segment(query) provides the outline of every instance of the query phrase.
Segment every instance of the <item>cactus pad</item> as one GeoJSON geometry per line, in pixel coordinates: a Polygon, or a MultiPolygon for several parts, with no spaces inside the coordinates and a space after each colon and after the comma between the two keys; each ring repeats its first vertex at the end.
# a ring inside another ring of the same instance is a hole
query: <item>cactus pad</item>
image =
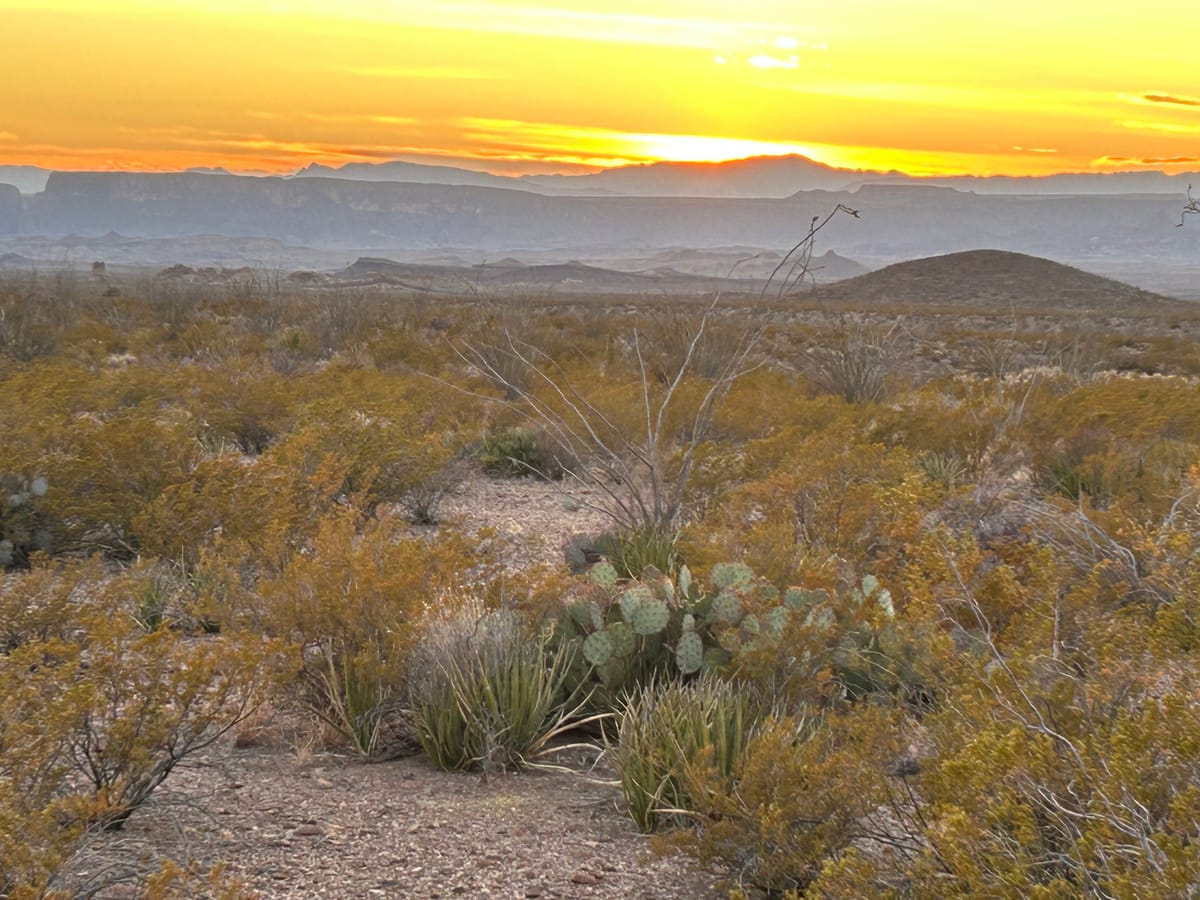
{"type": "Polygon", "coordinates": [[[686,632],[681,637],[676,648],[675,656],[677,665],[681,673],[690,674],[699,670],[704,660],[704,648],[701,638],[694,632],[686,632]]]}
{"type": "Polygon", "coordinates": [[[810,612],[806,619],[806,625],[818,631],[825,631],[832,627],[834,623],[834,613],[827,607],[824,607],[810,612]]]}
{"type": "Polygon", "coordinates": [[[612,652],[615,656],[622,657],[629,656],[634,652],[636,636],[631,626],[624,622],[614,622],[607,627],[606,632],[610,636],[612,644],[612,652]]]}
{"type": "Polygon", "coordinates": [[[635,611],[629,623],[637,634],[648,635],[659,633],[666,628],[670,617],[669,609],[664,602],[652,597],[649,602],[640,603],[635,611]]]}
{"type": "Polygon", "coordinates": [[[731,660],[731,655],[725,650],[719,647],[709,647],[704,651],[702,664],[706,668],[712,670],[718,670],[723,668],[728,665],[731,660]]]}
{"type": "Polygon", "coordinates": [[[895,614],[891,593],[888,589],[883,588],[874,596],[879,607],[886,617],[893,618],[895,614]]]}
{"type": "Polygon", "coordinates": [[[682,617],[681,626],[681,630],[684,632],[691,632],[695,631],[696,625],[695,615],[687,613],[682,617]]]}
{"type": "Polygon", "coordinates": [[[788,608],[799,610],[807,606],[825,602],[828,598],[827,592],[823,590],[811,590],[794,587],[790,587],[783,593],[783,602],[788,608]]]}
{"type": "Polygon", "coordinates": [[[685,599],[689,599],[691,596],[692,580],[690,571],[686,565],[679,567],[677,575],[677,589],[680,596],[685,599]]]}
{"type": "Polygon", "coordinates": [[[586,602],[576,600],[569,603],[566,609],[569,618],[579,629],[588,630],[593,626],[589,606],[586,602]]]}
{"type": "Polygon", "coordinates": [[[722,589],[737,585],[743,585],[751,583],[754,577],[752,568],[742,563],[719,563],[712,568],[711,579],[714,586],[722,589]]]}
{"type": "Polygon", "coordinates": [[[764,618],[763,626],[767,635],[773,638],[777,639],[781,637],[788,620],[789,608],[785,606],[779,606],[771,609],[764,618]]]}
{"type": "Polygon", "coordinates": [[[605,664],[612,658],[614,642],[611,636],[605,631],[596,631],[588,636],[583,645],[583,653],[585,658],[591,665],[599,667],[605,664]]]}
{"type": "Polygon", "coordinates": [[[744,634],[752,637],[758,635],[760,631],[760,625],[757,617],[751,614],[744,617],[741,622],[741,627],[744,634]]]}
{"type": "Polygon", "coordinates": [[[635,585],[622,593],[618,599],[622,614],[626,622],[631,622],[637,609],[645,603],[655,602],[654,593],[647,587],[643,585],[635,585]]]}
{"type": "Polygon", "coordinates": [[[629,676],[629,667],[624,659],[614,656],[597,668],[603,684],[612,689],[620,689],[625,683],[629,676]]]}
{"type": "Polygon", "coordinates": [[[588,578],[592,583],[605,588],[611,588],[615,586],[618,580],[618,573],[614,566],[606,560],[601,560],[590,568],[588,572],[588,578]]]}
{"type": "Polygon", "coordinates": [[[743,613],[741,601],[732,591],[724,590],[713,599],[710,615],[713,620],[726,623],[735,623],[739,621],[743,613]]]}

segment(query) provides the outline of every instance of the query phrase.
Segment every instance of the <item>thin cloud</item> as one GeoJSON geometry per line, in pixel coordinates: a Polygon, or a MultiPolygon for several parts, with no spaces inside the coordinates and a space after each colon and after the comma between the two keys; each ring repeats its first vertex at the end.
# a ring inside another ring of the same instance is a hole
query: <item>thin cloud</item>
{"type": "Polygon", "coordinates": [[[1019,152],[1037,154],[1054,154],[1060,152],[1055,148],[1023,147],[1025,146],[1013,145],[1012,150],[1019,152]]]}
{"type": "Polygon", "coordinates": [[[0,142],[16,142],[18,139],[18,135],[11,132],[4,131],[0,133],[0,142]]]}
{"type": "Polygon", "coordinates": [[[1162,93],[1147,93],[1142,95],[1142,99],[1151,103],[1174,105],[1188,107],[1200,107],[1200,98],[1196,98],[1162,93]]]}

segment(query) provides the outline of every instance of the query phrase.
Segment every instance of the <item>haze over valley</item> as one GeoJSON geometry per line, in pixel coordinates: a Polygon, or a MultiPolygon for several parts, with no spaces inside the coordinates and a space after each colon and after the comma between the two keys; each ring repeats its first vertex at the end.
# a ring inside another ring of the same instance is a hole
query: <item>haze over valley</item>
{"type": "MultiPolygon", "coordinates": [[[[860,213],[829,223],[819,246],[868,269],[910,259],[976,249],[1004,250],[1040,256],[1178,296],[1199,295],[1200,229],[1179,228],[1190,175],[1146,172],[1010,178],[912,178],[886,173],[838,170],[793,156],[707,164],[661,164],[612,169],[594,175],[505,177],[455,167],[400,163],[305,168],[289,177],[203,173],[52,172],[0,166],[0,267],[13,268],[104,263],[117,266],[212,265],[335,271],[360,256],[407,262],[469,267],[510,257],[532,265],[577,262],[628,272],[667,270],[712,278],[761,278],[805,230],[809,221],[841,204],[860,213]]],[[[814,277],[828,282],[854,272],[815,269],[814,277]]]]}

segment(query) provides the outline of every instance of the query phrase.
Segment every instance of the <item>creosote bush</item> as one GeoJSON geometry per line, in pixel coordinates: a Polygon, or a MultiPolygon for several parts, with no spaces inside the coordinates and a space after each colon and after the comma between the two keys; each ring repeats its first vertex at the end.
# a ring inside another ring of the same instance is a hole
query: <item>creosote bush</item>
{"type": "MultiPolygon", "coordinates": [[[[410,654],[420,641],[426,619],[432,614],[461,604],[462,573],[480,564],[464,538],[443,535],[435,542],[404,534],[404,524],[394,519],[363,519],[359,510],[346,506],[322,521],[308,549],[293,556],[281,570],[264,576],[256,587],[261,606],[256,615],[276,637],[291,644],[299,669],[298,698],[310,710],[341,733],[366,757],[386,749],[379,744],[386,724],[400,723],[410,654]]],[[[478,572],[482,582],[488,579],[485,567],[478,572]]]]}
{"type": "Polygon", "coordinates": [[[120,828],[183,761],[205,749],[245,718],[287,672],[280,646],[255,635],[195,636],[139,621],[138,604],[151,576],[139,571],[111,573],[95,562],[56,566],[44,565],[26,574],[6,576],[0,595],[0,619],[8,624],[4,646],[0,651],[0,826],[0,895],[39,896],[52,889],[56,875],[91,830],[120,828]]]}

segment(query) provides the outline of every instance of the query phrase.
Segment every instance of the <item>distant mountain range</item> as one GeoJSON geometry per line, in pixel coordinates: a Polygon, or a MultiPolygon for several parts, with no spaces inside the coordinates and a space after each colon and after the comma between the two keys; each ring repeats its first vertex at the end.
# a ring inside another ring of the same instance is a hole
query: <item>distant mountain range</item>
{"type": "MultiPolygon", "coordinates": [[[[872,183],[953,187],[959,190],[991,194],[1095,194],[1158,193],[1183,195],[1190,183],[1200,183],[1200,172],[1171,175],[1155,171],[1108,173],[1071,173],[1043,176],[976,176],[914,177],[902,173],[835,168],[799,155],[758,157],[719,163],[660,162],[619,167],[588,174],[503,176],[459,166],[393,161],[378,163],[349,163],[336,168],[314,163],[296,172],[290,178],[334,178],[343,180],[502,188],[551,195],[598,196],[784,198],[801,190],[847,191],[872,183]]],[[[51,171],[31,166],[0,166],[0,184],[11,184],[27,195],[43,191],[51,171]]],[[[222,168],[193,168],[185,174],[231,174],[222,168]]]]}
{"type": "MultiPolygon", "coordinates": [[[[710,168],[664,164],[576,178],[603,179],[605,194],[515,189],[499,176],[480,176],[488,185],[376,181],[324,176],[310,168],[304,177],[244,176],[221,173],[50,172],[43,191],[27,195],[0,183],[0,241],[20,241],[32,236],[91,239],[112,233],[143,243],[136,248],[123,242],[114,253],[168,252],[152,239],[192,240],[215,235],[236,239],[263,239],[261,263],[269,267],[296,258],[296,248],[311,248],[314,258],[378,257],[431,263],[438,254],[456,255],[469,264],[512,255],[545,266],[586,259],[604,267],[645,272],[661,267],[708,277],[758,277],[771,253],[780,254],[802,237],[812,220],[841,205],[857,210],[860,217],[839,216],[819,236],[817,252],[832,250],[870,268],[924,256],[988,248],[1051,258],[1181,296],[1200,296],[1200,222],[1179,228],[1186,187],[1171,193],[982,193],[922,182],[889,183],[885,176],[842,190],[807,187],[777,198],[671,195],[664,185],[672,177],[680,194],[697,179],[719,176],[739,190],[765,191],[779,171],[807,172],[819,181],[836,171],[796,158],[710,168]],[[653,179],[659,190],[655,196],[623,195],[638,179],[653,179]],[[685,269],[660,255],[678,252],[689,260],[685,269]]],[[[393,163],[383,170],[408,179],[429,168],[393,163]]],[[[24,249],[0,244],[0,251],[27,255],[24,249]]],[[[351,173],[379,173],[378,167],[357,167],[351,173]]]]}
{"type": "Polygon", "coordinates": [[[313,164],[297,172],[295,177],[331,177],[368,181],[386,181],[509,188],[543,193],[594,196],[657,196],[783,198],[800,191],[822,190],[833,191],[853,190],[867,183],[943,186],[979,193],[1048,194],[1185,193],[1189,183],[1200,181],[1200,172],[1171,175],[1155,171],[1108,173],[1069,173],[1044,176],[974,176],[914,177],[902,173],[835,168],[799,155],[756,157],[720,163],[661,162],[617,167],[589,174],[500,176],[452,166],[437,166],[405,162],[352,163],[336,168],[313,164]]]}

